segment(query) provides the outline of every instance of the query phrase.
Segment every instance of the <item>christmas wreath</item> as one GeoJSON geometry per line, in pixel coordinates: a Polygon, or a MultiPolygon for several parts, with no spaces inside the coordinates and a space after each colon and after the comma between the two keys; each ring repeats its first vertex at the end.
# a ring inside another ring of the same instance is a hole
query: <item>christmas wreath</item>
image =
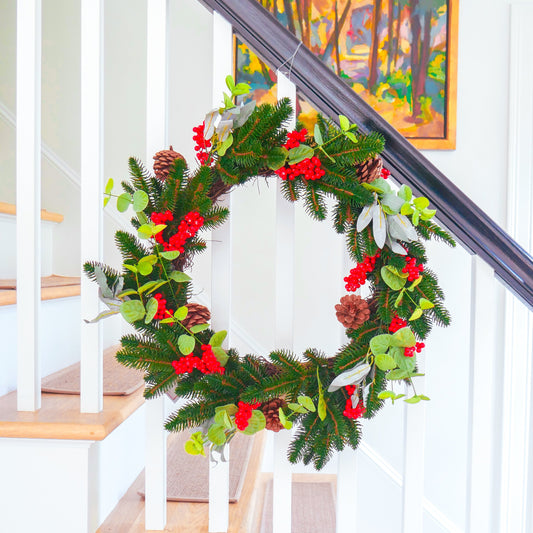
{"type": "Polygon", "coordinates": [[[92,321],[120,312],[138,333],[123,336],[117,358],[122,364],[145,371],[147,399],[170,391],[187,400],[165,423],[169,431],[195,429],[185,447],[191,454],[204,454],[204,447],[221,448],[238,432],[251,435],[265,428],[276,432],[296,426],[288,458],[321,468],[335,450],[358,446],[361,436],[360,418],[372,418],[388,399],[415,403],[430,399],[415,392],[408,398],[393,385],[411,381],[418,375],[416,359],[433,324],[447,326],[450,320],[435,274],[426,266],[427,258],[423,241],[434,238],[455,246],[452,237],[431,220],[435,213],[425,197],[415,198],[408,186],[393,187],[379,157],[385,143],[379,133],[364,134],[344,116],[339,117],[340,128],[320,115],[311,136],[302,126],[288,133],[284,128],[292,112],[289,100],[282,100],[276,105],[243,103],[248,87],[228,77],[223,106],[208,113],[200,126],[194,128],[198,165],[190,170],[182,156],[171,148],[155,154],[154,175],[135,159],[129,161],[131,180],[122,184],[123,193],[114,195],[112,179],[106,185],[104,205],[114,196],[119,212],[134,207],[133,232],[117,231],[115,240],[124,260],[121,273],[101,263],[87,262],[83,269],[98,285],[107,309],[92,321]],[[192,301],[191,277],[182,271],[191,266],[194,256],[207,248],[200,232],[214,229],[228,219],[228,209],[217,204],[222,195],[258,176],[278,178],[287,201],[303,201],[308,215],[319,220],[326,219],[326,196],[335,200],[332,219],[335,231],[345,235],[348,252],[356,265],[344,279],[348,293],[368,285],[368,298],[352,294],[342,297],[336,308],[337,319],[346,327],[348,342],[332,358],[312,348],[299,357],[286,350],[276,350],[267,357],[244,355],[222,347],[226,332],[211,330],[209,309],[192,301]]]}

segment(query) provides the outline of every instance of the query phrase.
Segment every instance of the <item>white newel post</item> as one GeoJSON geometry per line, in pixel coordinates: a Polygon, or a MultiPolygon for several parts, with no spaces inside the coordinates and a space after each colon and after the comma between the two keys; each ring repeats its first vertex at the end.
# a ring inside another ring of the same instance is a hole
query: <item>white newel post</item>
{"type": "MultiPolygon", "coordinates": [[[[103,0],[82,0],[81,5],[81,256],[82,262],[88,260],[103,261],[103,256],[103,109],[103,0]]],[[[82,272],[81,277],[81,372],[80,380],[81,400],[81,411],[85,413],[99,413],[103,408],[103,347],[101,323],[93,324],[85,324],[82,319],[91,319],[98,315],[100,308],[97,285],[89,280],[82,272]]]]}
{"type": "MultiPolygon", "coordinates": [[[[147,115],[146,128],[146,166],[150,168],[153,156],[157,151],[167,148],[168,60],[168,0],[147,0],[147,90],[146,111],[147,115]]],[[[146,457],[145,480],[145,526],[147,530],[163,530],[167,524],[167,433],[164,428],[165,414],[165,395],[146,402],[146,457]]]]}
{"type": "MultiPolygon", "coordinates": [[[[283,197],[278,179],[276,199],[276,305],[275,336],[276,346],[282,346],[290,351],[293,347],[294,305],[294,253],[295,231],[295,216],[294,205],[283,197]]],[[[273,533],[291,533],[292,481],[292,475],[291,466],[287,458],[287,452],[291,436],[291,431],[282,431],[274,435],[273,482],[273,533]]],[[[277,99],[289,97],[294,110],[296,108],[296,87],[285,75],[277,70],[277,99]]],[[[294,113],[288,126],[289,130],[295,128],[296,118],[294,113]]]]}
{"type": "Polygon", "coordinates": [[[41,0],[18,0],[17,7],[16,141],[16,200],[17,216],[16,220],[17,258],[17,348],[18,367],[17,400],[18,411],[35,411],[41,407],[40,366],[38,347],[39,313],[40,307],[41,246],[40,231],[41,179],[41,0]]]}
{"type": "MultiPolygon", "coordinates": [[[[232,279],[231,256],[232,245],[231,240],[231,214],[229,220],[221,227],[212,232],[212,267],[211,312],[213,317],[212,326],[214,330],[221,330],[225,329],[229,332],[223,347],[230,346],[231,323],[231,295],[232,279]]],[[[215,533],[228,532],[229,520],[229,472],[230,446],[226,445],[225,458],[217,454],[209,459],[209,533],[215,533]]],[[[225,77],[233,73],[233,32],[231,24],[220,15],[213,12],[213,108],[221,105],[223,92],[227,90],[225,82],[225,77]]],[[[219,201],[219,205],[229,208],[231,213],[231,200],[229,195],[219,201]]]]}

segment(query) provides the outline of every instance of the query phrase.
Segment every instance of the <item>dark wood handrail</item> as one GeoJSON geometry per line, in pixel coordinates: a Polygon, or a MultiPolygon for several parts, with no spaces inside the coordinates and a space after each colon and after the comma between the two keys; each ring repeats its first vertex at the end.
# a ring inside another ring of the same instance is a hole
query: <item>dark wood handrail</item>
{"type": "Polygon", "coordinates": [[[298,89],[314,106],[327,116],[335,120],[341,114],[346,116],[364,131],[378,131],[386,138],[386,149],[382,155],[386,166],[400,182],[408,184],[418,195],[426,196],[438,211],[439,222],[446,226],[469,251],[478,255],[490,265],[499,279],[532,310],[533,308],[533,258],[496,223],[397,131],[366,103],[342,80],[285,28],[255,0],[199,0],[209,9],[217,12],[231,23],[237,35],[256,52],[272,68],[287,71],[298,89]]]}

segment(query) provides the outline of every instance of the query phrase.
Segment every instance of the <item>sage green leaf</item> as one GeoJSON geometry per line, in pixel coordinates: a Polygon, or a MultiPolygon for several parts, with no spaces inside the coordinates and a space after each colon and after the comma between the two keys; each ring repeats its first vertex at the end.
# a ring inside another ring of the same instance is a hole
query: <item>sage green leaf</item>
{"type": "Polygon", "coordinates": [[[395,380],[401,380],[405,379],[409,377],[409,373],[404,370],[400,369],[395,369],[390,371],[389,371],[387,375],[386,376],[387,379],[392,381],[395,380]]]}
{"type": "Polygon", "coordinates": [[[355,144],[356,144],[359,142],[357,138],[352,132],[348,131],[344,132],[344,134],[347,138],[355,144]]]}
{"type": "Polygon", "coordinates": [[[412,292],[417,285],[422,281],[423,277],[423,276],[418,277],[420,278],[415,279],[407,289],[408,291],[412,292]]]}
{"type": "Polygon", "coordinates": [[[416,320],[422,316],[423,312],[421,308],[416,308],[412,314],[409,318],[409,321],[413,321],[416,320]]]}
{"type": "Polygon", "coordinates": [[[424,220],[430,220],[436,214],[436,210],[425,209],[421,211],[420,219],[421,218],[424,220]]]}
{"type": "Polygon", "coordinates": [[[434,307],[434,304],[430,301],[424,298],[420,298],[419,303],[420,308],[424,310],[430,309],[434,307]]]}
{"type": "Polygon", "coordinates": [[[394,358],[387,354],[380,354],[375,356],[375,363],[377,367],[381,370],[385,371],[394,369],[398,366],[396,363],[394,358]]]}
{"type": "Polygon", "coordinates": [[[227,138],[224,139],[217,149],[217,152],[220,157],[224,156],[229,148],[233,143],[233,135],[229,134],[227,138]]]}
{"type": "Polygon", "coordinates": [[[144,225],[149,223],[149,220],[145,213],[141,211],[136,213],[137,217],[138,220],[141,225],[144,225]]]}
{"type": "Polygon", "coordinates": [[[137,267],[134,265],[132,265],[125,263],[122,265],[127,269],[134,273],[137,273],[137,267]]]}
{"type": "Polygon", "coordinates": [[[185,442],[184,448],[186,452],[190,455],[205,455],[204,449],[203,445],[199,445],[198,443],[194,441],[189,440],[185,442]]]}
{"type": "Polygon", "coordinates": [[[406,277],[400,274],[398,270],[394,267],[390,265],[386,265],[381,268],[380,274],[383,280],[391,289],[396,290],[401,290],[405,286],[406,282],[406,277]]]}
{"type": "Polygon", "coordinates": [[[174,314],[174,318],[180,322],[186,318],[188,314],[188,308],[185,306],[181,306],[176,310],[174,314]]]}
{"type": "Polygon", "coordinates": [[[169,278],[176,282],[181,283],[191,281],[191,277],[186,274],[182,272],[176,271],[174,271],[169,274],[169,278]]]}
{"type": "Polygon", "coordinates": [[[398,308],[401,303],[402,303],[404,295],[404,289],[402,289],[399,294],[395,301],[394,306],[396,308],[398,308]]]}
{"type": "Polygon", "coordinates": [[[237,413],[238,409],[236,405],[234,404],[227,404],[223,406],[219,406],[215,408],[215,412],[217,413],[220,411],[226,411],[229,416],[233,416],[237,413]]]}
{"type": "Polygon", "coordinates": [[[151,274],[153,270],[153,267],[151,263],[147,262],[139,262],[138,265],[138,271],[141,275],[145,276],[151,274]]]}
{"type": "Polygon", "coordinates": [[[350,123],[349,119],[345,116],[343,115],[339,115],[339,123],[342,131],[348,131],[350,127],[350,123]]]}
{"type": "Polygon", "coordinates": [[[180,252],[176,250],[172,251],[166,251],[160,252],[160,254],[163,258],[171,261],[177,258],[180,254],[180,252]]]}
{"type": "Polygon", "coordinates": [[[327,407],[325,399],[323,395],[322,394],[319,398],[318,407],[318,415],[321,421],[324,421],[327,415],[327,407]]]}
{"type": "Polygon", "coordinates": [[[270,169],[275,171],[279,169],[284,166],[287,159],[289,153],[287,149],[283,147],[275,147],[268,153],[267,160],[267,165],[270,169]]]}
{"type": "Polygon", "coordinates": [[[214,347],[220,347],[224,341],[227,335],[227,331],[223,330],[214,333],[209,342],[210,345],[214,347]]]}
{"type": "Polygon", "coordinates": [[[214,418],[215,423],[220,425],[227,429],[231,429],[233,426],[233,424],[229,416],[227,411],[222,409],[222,410],[217,411],[214,418]]]}
{"type": "Polygon", "coordinates": [[[393,398],[395,395],[394,391],[386,390],[381,392],[378,395],[378,399],[386,399],[393,398]]]}
{"type": "Polygon", "coordinates": [[[369,343],[371,351],[374,355],[382,354],[386,353],[391,344],[392,335],[388,334],[382,334],[374,336],[369,343]]]}
{"type": "Polygon", "coordinates": [[[288,430],[292,428],[292,424],[293,425],[291,421],[287,419],[281,406],[278,410],[278,411],[280,422],[283,426],[284,428],[288,430]]]}
{"type": "Polygon", "coordinates": [[[143,318],[145,315],[145,309],[143,303],[139,300],[128,300],[121,303],[120,310],[122,315],[127,322],[132,323],[143,318]]]}
{"type": "Polygon", "coordinates": [[[111,198],[111,196],[106,196],[104,199],[103,203],[103,207],[105,208],[109,202],[111,198]]]}
{"type": "Polygon", "coordinates": [[[404,400],[404,402],[411,404],[415,404],[420,402],[421,400],[422,399],[418,396],[414,396],[410,398],[404,400]]]}
{"type": "Polygon", "coordinates": [[[412,191],[410,187],[404,184],[400,187],[400,188],[398,192],[398,196],[404,200],[406,202],[410,202],[412,197],[412,191]]]}
{"type": "Polygon", "coordinates": [[[410,347],[415,346],[416,342],[416,338],[415,338],[414,334],[409,327],[404,327],[395,332],[392,336],[391,341],[391,346],[406,347],[410,347]]]}
{"type": "Polygon", "coordinates": [[[315,412],[316,410],[315,406],[312,399],[310,397],[301,395],[297,399],[298,403],[311,412],[315,412]]]}
{"type": "Polygon", "coordinates": [[[207,435],[208,439],[217,446],[221,446],[226,443],[226,439],[225,428],[218,424],[212,424],[209,429],[207,435]]]}
{"type": "Polygon", "coordinates": [[[430,401],[430,398],[424,395],[418,395],[419,398],[424,401],[430,401]]]}
{"type": "Polygon", "coordinates": [[[191,327],[190,330],[193,333],[199,333],[209,328],[209,324],[198,324],[191,327]]]}
{"type": "Polygon", "coordinates": [[[417,226],[419,222],[420,214],[420,212],[418,211],[414,211],[414,212],[412,215],[412,221],[414,226],[417,226]]]}
{"type": "Polygon", "coordinates": [[[397,364],[398,368],[407,372],[410,373],[414,371],[416,364],[416,357],[406,357],[404,354],[404,347],[396,347],[391,350],[391,354],[394,358],[394,359],[397,364]]]}
{"type": "Polygon", "coordinates": [[[94,319],[90,320],[84,319],[84,322],[88,324],[96,323],[105,318],[115,315],[119,313],[119,309],[109,309],[107,310],[102,312],[97,315],[94,319]]]}
{"type": "Polygon", "coordinates": [[[117,199],[117,210],[120,212],[125,212],[128,208],[132,201],[131,196],[127,193],[122,193],[117,199]]]}
{"type": "Polygon", "coordinates": [[[179,336],[178,341],[178,347],[180,351],[183,355],[188,355],[193,352],[195,345],[195,340],[192,336],[185,334],[179,336]]]}
{"type": "Polygon", "coordinates": [[[249,420],[248,425],[242,433],[248,435],[252,435],[266,428],[266,420],[264,414],[259,410],[253,410],[252,415],[249,420]]]}
{"type": "Polygon", "coordinates": [[[117,298],[123,298],[134,294],[138,294],[138,291],[137,291],[133,289],[128,289],[124,291],[123,291],[118,294],[117,293],[117,298]]]}
{"type": "Polygon", "coordinates": [[[323,140],[322,135],[320,128],[318,124],[315,124],[314,129],[314,138],[318,145],[322,145],[323,144],[323,140]]]}
{"type": "Polygon", "coordinates": [[[158,308],[158,301],[154,298],[150,298],[147,303],[146,306],[146,310],[145,323],[147,324],[151,322],[157,312],[158,308]]]}
{"type": "Polygon", "coordinates": [[[229,358],[228,354],[226,352],[223,348],[216,346],[212,348],[214,354],[221,366],[225,366],[229,358]]]}
{"type": "Polygon", "coordinates": [[[429,200],[425,197],[420,197],[413,200],[413,203],[416,208],[421,211],[429,207],[429,200]]]}
{"type": "Polygon", "coordinates": [[[104,273],[100,266],[96,265],[94,269],[94,274],[98,285],[103,297],[108,298],[112,298],[114,297],[113,293],[109,287],[107,282],[107,278],[104,273]]]}
{"type": "Polygon", "coordinates": [[[389,232],[391,237],[395,239],[408,242],[417,240],[418,236],[415,229],[411,223],[408,218],[401,214],[396,214],[387,218],[389,232]]]}
{"type": "Polygon", "coordinates": [[[295,164],[300,162],[305,159],[312,158],[314,154],[314,150],[310,146],[303,144],[298,145],[300,146],[290,149],[288,153],[289,164],[295,164]]]}
{"type": "Polygon", "coordinates": [[[103,191],[107,194],[109,194],[111,193],[114,186],[114,180],[111,178],[109,178],[107,182],[105,187],[105,191],[103,191]]]}
{"type": "Polygon", "coordinates": [[[386,193],[383,197],[381,201],[382,205],[387,207],[393,212],[390,214],[397,214],[400,210],[403,204],[403,200],[395,194],[391,193],[386,193]]]}
{"type": "Polygon", "coordinates": [[[149,202],[149,198],[146,192],[142,190],[137,190],[133,196],[133,207],[134,211],[138,212],[142,212],[147,206],[149,202]]]}
{"type": "Polygon", "coordinates": [[[255,99],[249,102],[238,108],[239,112],[238,116],[233,120],[233,125],[234,129],[242,127],[248,120],[253,112],[256,106],[255,99]]]}
{"type": "Polygon", "coordinates": [[[308,411],[306,408],[301,405],[297,403],[289,403],[288,406],[292,411],[299,413],[307,413],[308,411]]]}

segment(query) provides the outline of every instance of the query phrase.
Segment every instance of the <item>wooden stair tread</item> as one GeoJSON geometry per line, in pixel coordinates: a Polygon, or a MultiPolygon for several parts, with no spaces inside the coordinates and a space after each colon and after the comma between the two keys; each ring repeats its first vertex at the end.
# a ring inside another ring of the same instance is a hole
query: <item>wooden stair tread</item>
{"type": "Polygon", "coordinates": [[[144,403],[143,390],[141,389],[129,396],[104,396],[104,410],[97,414],[80,414],[80,395],[52,394],[42,393],[42,406],[40,410],[35,412],[17,412],[17,405],[16,390],[0,398],[0,438],[19,438],[83,440],[102,440],[138,409],[144,403]]]}
{"type": "MultiPolygon", "coordinates": [[[[41,300],[48,300],[76,296],[80,295],[81,289],[81,281],[80,277],[70,277],[53,275],[41,278],[41,300]]],[[[0,280],[0,306],[16,304],[16,280],[12,279],[0,280]]]]}
{"type": "MultiPolygon", "coordinates": [[[[254,519],[254,511],[260,476],[260,471],[266,435],[262,431],[255,439],[240,499],[237,503],[229,504],[229,530],[233,533],[252,533],[251,525],[254,519]]],[[[138,493],[144,486],[144,473],[143,471],[131,486],[115,508],[98,530],[97,533],[145,533],[144,510],[144,501],[138,493]]],[[[167,527],[163,530],[167,533],[208,533],[208,503],[172,502],[167,502],[167,527]]]]}
{"type": "MultiPolygon", "coordinates": [[[[41,220],[49,221],[57,223],[61,223],[64,219],[63,215],[56,213],[50,212],[42,208],[41,213],[41,220]]],[[[4,202],[0,202],[0,214],[16,215],[16,205],[4,202]]]]}

